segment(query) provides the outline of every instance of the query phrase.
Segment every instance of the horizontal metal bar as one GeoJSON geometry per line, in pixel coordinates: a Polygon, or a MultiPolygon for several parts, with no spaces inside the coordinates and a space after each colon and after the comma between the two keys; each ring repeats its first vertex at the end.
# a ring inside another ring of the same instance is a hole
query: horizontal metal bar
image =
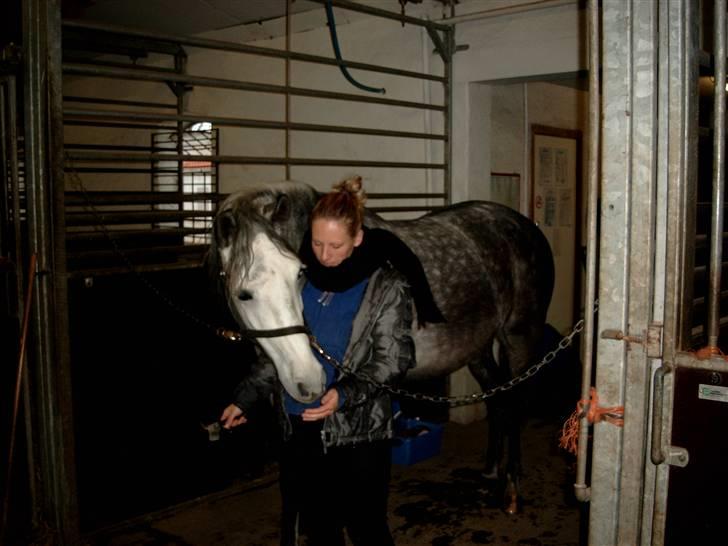
{"type": "Polygon", "coordinates": [[[710,371],[715,371],[721,373],[728,373],[728,363],[722,355],[716,355],[710,359],[698,359],[696,355],[692,353],[678,353],[674,363],[680,368],[703,369],[710,371]]]}
{"type": "MultiPolygon", "coordinates": [[[[334,8],[335,7],[350,10],[392,20],[417,26],[421,26],[435,30],[446,31],[450,30],[449,26],[397,13],[345,0],[330,0],[334,8]]],[[[309,0],[312,2],[322,4],[329,0],[309,0]]]]}
{"type": "Polygon", "coordinates": [[[209,218],[216,214],[212,211],[173,211],[160,210],[156,211],[116,211],[112,212],[100,211],[93,213],[80,213],[66,212],[66,226],[77,226],[100,225],[140,224],[179,221],[190,218],[209,218]]]}
{"type": "Polygon", "coordinates": [[[201,267],[204,254],[201,253],[195,260],[192,256],[180,256],[184,260],[171,263],[155,264],[134,264],[133,272],[126,266],[115,267],[72,269],[68,270],[67,278],[72,279],[106,276],[135,273],[145,273],[192,269],[196,269],[201,267]]]}
{"type": "Polygon", "coordinates": [[[84,192],[66,191],[65,196],[65,206],[99,205],[134,205],[189,202],[198,201],[217,201],[225,197],[217,193],[190,193],[155,191],[145,192],[123,191],[100,191],[84,192]]]}
{"type": "Polygon", "coordinates": [[[193,123],[203,121],[209,122],[214,126],[234,126],[251,128],[302,131],[360,134],[392,137],[440,140],[445,140],[445,135],[380,129],[287,122],[281,122],[240,118],[209,116],[202,114],[195,115],[189,114],[179,115],[116,111],[76,109],[64,109],[64,122],[67,118],[80,119],[122,119],[128,121],[142,120],[149,121],[186,122],[193,123]]]}
{"type": "MultiPolygon", "coordinates": [[[[271,57],[296,61],[335,66],[344,65],[336,59],[301,53],[236,43],[218,40],[158,33],[152,33],[106,24],[92,23],[70,20],[63,21],[63,28],[70,28],[113,33],[173,43],[178,45],[271,57]]],[[[345,65],[349,68],[427,80],[445,83],[446,78],[423,73],[358,62],[346,61],[345,65]]]]}
{"type": "MultiPolygon", "coordinates": [[[[179,203],[195,201],[213,201],[218,202],[227,198],[228,194],[216,193],[187,193],[152,191],[89,191],[85,192],[67,191],[65,195],[65,206],[73,206],[94,205],[98,206],[111,205],[136,205],[168,203],[179,203]]],[[[447,194],[441,193],[368,193],[367,197],[371,200],[426,199],[445,199],[447,194]]]]}
{"type": "Polygon", "coordinates": [[[172,125],[136,124],[128,123],[107,122],[97,121],[86,121],[64,120],[64,126],[78,126],[104,128],[122,129],[126,130],[130,129],[151,130],[155,131],[165,129],[173,130],[177,128],[172,125]]]}
{"type": "Polygon", "coordinates": [[[142,151],[151,152],[157,150],[163,150],[163,148],[150,146],[136,145],[91,144],[75,143],[64,143],[64,150],[87,150],[110,151],[142,151]]]}
{"type": "Polygon", "coordinates": [[[109,238],[115,240],[128,240],[154,238],[159,238],[190,235],[194,235],[210,233],[210,229],[206,228],[168,228],[145,229],[118,229],[103,231],[67,231],[66,238],[67,242],[90,241],[95,241],[109,238]]]}
{"type": "Polygon", "coordinates": [[[444,208],[443,206],[433,206],[429,207],[425,206],[394,206],[390,207],[367,207],[367,209],[377,213],[396,212],[428,212],[438,210],[444,208]]]}
{"type": "Polygon", "coordinates": [[[204,160],[219,164],[299,165],[322,166],[344,166],[431,169],[444,169],[446,164],[438,163],[392,162],[351,160],[295,158],[261,157],[218,155],[203,156],[170,154],[123,153],[105,152],[80,152],[68,152],[66,156],[69,161],[95,162],[110,161],[139,162],[163,161],[199,161],[204,158],[204,160]]]}
{"type": "Polygon", "coordinates": [[[144,70],[154,72],[170,73],[171,74],[178,73],[175,69],[171,68],[151,65],[145,65],[141,64],[116,62],[105,60],[98,60],[92,57],[79,55],[68,55],[66,51],[64,51],[63,61],[67,62],[76,63],[81,63],[89,65],[112,67],[122,69],[127,69],[144,70]]]}
{"type": "Polygon", "coordinates": [[[135,70],[125,70],[102,67],[93,67],[75,63],[63,63],[64,74],[68,74],[131,80],[138,81],[146,81],[166,83],[170,82],[183,83],[204,87],[223,88],[262,93],[283,94],[357,102],[373,103],[392,106],[441,111],[445,110],[444,106],[407,101],[381,98],[362,95],[334,92],[269,84],[256,83],[225,79],[176,74],[157,74],[150,72],[135,70]]]}
{"type": "Polygon", "coordinates": [[[177,110],[177,104],[156,102],[138,101],[129,100],[109,99],[92,97],[70,96],[63,96],[63,102],[70,102],[94,104],[101,104],[137,107],[162,108],[177,110]]]}
{"type": "Polygon", "coordinates": [[[446,193],[367,193],[368,199],[443,199],[447,198],[446,193]]]}
{"type": "MultiPolygon", "coordinates": [[[[153,255],[165,253],[180,254],[197,254],[206,251],[210,245],[202,244],[190,244],[188,245],[176,245],[149,247],[129,248],[122,249],[123,256],[130,257],[153,255]]],[[[105,259],[119,257],[119,252],[113,249],[107,250],[86,250],[77,252],[73,251],[67,253],[68,259],[73,260],[86,259],[84,260],[105,259]]]]}
{"type": "Polygon", "coordinates": [[[67,166],[64,170],[68,173],[73,173],[80,174],[84,173],[107,174],[167,174],[174,175],[178,174],[178,170],[162,170],[149,168],[145,169],[100,167],[81,167],[67,166]]]}

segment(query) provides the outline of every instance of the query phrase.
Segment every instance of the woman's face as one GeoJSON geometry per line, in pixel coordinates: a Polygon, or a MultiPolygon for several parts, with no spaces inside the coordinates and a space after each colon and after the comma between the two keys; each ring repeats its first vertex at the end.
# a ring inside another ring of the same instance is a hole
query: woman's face
{"type": "Polygon", "coordinates": [[[318,218],[313,220],[311,229],[312,233],[312,249],[319,262],[326,267],[334,267],[338,265],[352,254],[354,248],[361,244],[363,237],[363,232],[360,228],[356,235],[352,237],[345,222],[340,220],[325,218],[318,218]]]}

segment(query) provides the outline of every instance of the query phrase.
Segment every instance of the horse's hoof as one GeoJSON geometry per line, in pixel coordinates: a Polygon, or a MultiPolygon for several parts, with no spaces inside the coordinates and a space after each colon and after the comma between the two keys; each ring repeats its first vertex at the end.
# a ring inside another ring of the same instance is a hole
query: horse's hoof
{"type": "Polygon", "coordinates": [[[511,497],[504,508],[504,512],[509,515],[515,515],[519,513],[520,509],[517,497],[511,497]]]}

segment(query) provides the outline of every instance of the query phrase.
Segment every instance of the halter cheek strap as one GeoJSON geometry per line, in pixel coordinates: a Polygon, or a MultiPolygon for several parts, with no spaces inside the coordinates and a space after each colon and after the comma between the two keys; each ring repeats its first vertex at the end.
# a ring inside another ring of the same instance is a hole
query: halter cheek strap
{"type": "Polygon", "coordinates": [[[226,329],[221,327],[217,329],[217,335],[231,341],[241,341],[244,339],[266,338],[281,337],[294,334],[305,334],[310,336],[310,330],[304,325],[298,325],[281,328],[263,330],[245,329],[241,331],[237,331],[226,329]]]}

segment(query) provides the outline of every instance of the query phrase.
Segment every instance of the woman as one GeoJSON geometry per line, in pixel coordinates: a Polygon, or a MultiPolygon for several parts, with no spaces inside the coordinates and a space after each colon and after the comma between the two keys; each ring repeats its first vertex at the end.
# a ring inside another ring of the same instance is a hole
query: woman
{"type": "MultiPolygon", "coordinates": [[[[351,375],[341,375],[326,359],[319,357],[327,376],[327,388],[321,399],[311,404],[301,404],[282,391],[284,441],[280,460],[280,484],[283,507],[281,544],[295,544],[296,528],[305,533],[312,545],[344,545],[343,528],[355,546],[385,546],[393,544],[387,521],[387,502],[391,463],[392,411],[389,393],[371,383],[351,375]]],[[[320,345],[347,368],[380,383],[391,384],[401,378],[414,361],[414,347],[411,336],[412,309],[408,283],[399,271],[391,266],[389,262],[401,260],[403,243],[384,230],[368,230],[362,224],[365,198],[360,177],[354,177],[337,184],[332,191],[321,198],[312,212],[310,232],[305,237],[300,252],[307,279],[302,291],[305,321],[320,345]]],[[[221,420],[226,429],[245,422],[244,405],[233,403],[224,410],[221,420]]],[[[404,269],[417,272],[418,286],[425,285],[429,308],[436,310],[419,262],[404,269]]]]}

